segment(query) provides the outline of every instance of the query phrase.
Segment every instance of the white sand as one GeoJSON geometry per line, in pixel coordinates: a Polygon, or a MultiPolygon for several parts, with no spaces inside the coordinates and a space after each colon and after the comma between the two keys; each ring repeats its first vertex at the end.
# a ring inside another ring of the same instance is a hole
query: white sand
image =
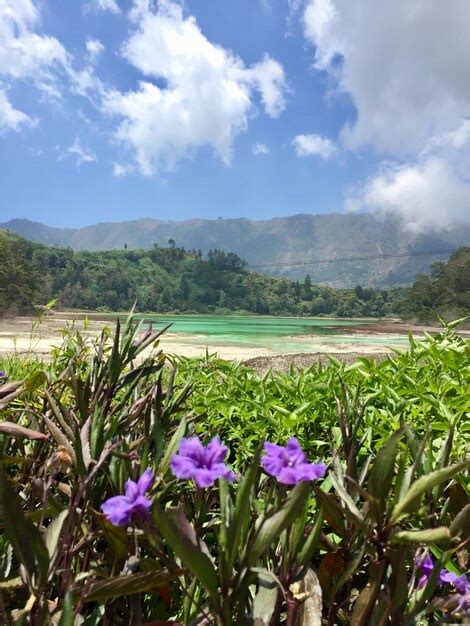
{"type": "MultiPolygon", "coordinates": [[[[227,342],[218,341],[216,337],[207,338],[202,335],[193,335],[167,332],[161,337],[160,347],[167,353],[190,357],[204,356],[207,350],[210,354],[217,353],[221,358],[232,360],[243,360],[292,352],[343,354],[351,353],[372,355],[382,353],[389,350],[390,335],[382,333],[379,342],[373,341],[372,336],[377,340],[378,335],[362,336],[359,343],[348,341],[348,337],[358,339],[358,335],[336,335],[334,340],[317,336],[307,336],[291,338],[295,340],[297,349],[282,348],[283,339],[276,339],[277,347],[250,345],[227,345],[227,342]]],[[[0,320],[0,355],[17,354],[47,358],[53,346],[59,346],[62,341],[62,330],[67,323],[71,323],[73,316],[60,315],[52,315],[33,327],[34,319],[29,317],[0,320]]],[[[90,336],[97,336],[104,325],[114,325],[113,321],[106,322],[92,319],[85,329],[83,321],[77,319],[74,323],[81,332],[90,336]]],[[[287,344],[289,339],[285,337],[287,344]]]]}

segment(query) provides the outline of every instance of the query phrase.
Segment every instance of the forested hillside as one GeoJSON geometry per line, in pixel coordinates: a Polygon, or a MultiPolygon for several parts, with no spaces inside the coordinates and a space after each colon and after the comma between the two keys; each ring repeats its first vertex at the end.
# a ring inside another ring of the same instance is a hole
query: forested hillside
{"type": "Polygon", "coordinates": [[[307,275],[301,282],[271,277],[246,270],[242,260],[235,254],[212,249],[205,259],[200,251],[186,251],[173,243],[167,248],[155,247],[148,251],[125,250],[102,252],[75,252],[70,249],[59,249],[33,243],[0,230],[0,313],[27,313],[36,305],[57,297],[57,306],[64,308],[121,311],[130,309],[136,300],[138,311],[215,313],[240,312],[281,315],[383,316],[393,312],[397,299],[401,294],[400,290],[386,291],[357,288],[353,290],[337,289],[314,285],[307,275]]]}
{"type": "Polygon", "coordinates": [[[421,274],[417,278],[404,300],[399,307],[399,311],[403,316],[425,322],[436,321],[437,315],[448,321],[470,315],[470,246],[460,249],[452,255],[448,263],[438,262],[433,264],[429,275],[421,274]]]}
{"type": "Polygon", "coordinates": [[[345,213],[341,214],[301,214],[264,220],[236,219],[164,221],[156,219],[145,219],[123,222],[97,224],[77,229],[59,229],[22,219],[12,220],[0,226],[27,238],[44,244],[81,250],[95,251],[117,249],[152,249],[154,245],[167,246],[169,239],[174,239],[176,246],[188,249],[200,249],[205,256],[211,248],[236,253],[258,272],[300,280],[309,272],[313,282],[331,286],[353,288],[358,284],[379,287],[392,287],[411,284],[418,273],[428,272],[432,261],[446,261],[454,249],[470,244],[470,225],[449,223],[445,228],[429,229],[419,232],[411,230],[395,215],[345,213]],[[366,257],[349,263],[323,263],[328,259],[341,259],[346,257],[366,257]],[[428,255],[440,251],[444,253],[428,255]]]}

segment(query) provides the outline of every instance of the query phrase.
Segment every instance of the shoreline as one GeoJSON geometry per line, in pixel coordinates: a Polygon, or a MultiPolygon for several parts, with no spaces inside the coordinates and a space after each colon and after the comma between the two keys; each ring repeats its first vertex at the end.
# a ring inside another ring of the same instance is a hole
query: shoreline
{"type": "MultiPolygon", "coordinates": [[[[159,347],[167,354],[188,357],[200,357],[206,354],[217,354],[220,358],[250,363],[254,359],[261,359],[255,366],[266,367],[265,359],[269,359],[283,369],[286,363],[306,365],[324,359],[331,355],[351,362],[361,357],[367,356],[381,359],[406,344],[406,336],[410,330],[417,335],[427,332],[439,332],[440,328],[409,325],[397,320],[376,320],[369,324],[359,324],[346,327],[336,326],[332,320],[332,325],[326,325],[326,329],[339,331],[333,335],[317,333],[275,337],[270,342],[254,341],[245,343],[229,337],[185,332],[172,333],[170,328],[161,338],[159,347]],[[396,343],[402,336],[404,344],[396,343]]],[[[34,317],[0,318],[0,356],[18,355],[23,357],[47,359],[53,347],[62,344],[64,328],[76,326],[84,336],[96,337],[105,326],[114,325],[117,315],[76,313],[54,312],[40,320],[34,317]]],[[[463,330],[462,335],[468,334],[463,330]]]]}

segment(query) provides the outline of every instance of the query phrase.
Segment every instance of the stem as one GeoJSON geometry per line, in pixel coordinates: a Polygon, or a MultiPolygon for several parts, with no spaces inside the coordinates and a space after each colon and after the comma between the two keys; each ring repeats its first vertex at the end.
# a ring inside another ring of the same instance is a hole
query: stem
{"type": "Polygon", "coordinates": [[[299,602],[293,595],[289,590],[287,593],[286,601],[287,613],[286,626],[295,626],[298,612],[300,604],[299,602]]]}

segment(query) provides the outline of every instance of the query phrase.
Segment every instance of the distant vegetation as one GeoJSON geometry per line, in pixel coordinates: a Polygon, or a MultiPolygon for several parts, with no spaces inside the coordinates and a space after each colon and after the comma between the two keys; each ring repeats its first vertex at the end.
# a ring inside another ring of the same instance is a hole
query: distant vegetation
{"type": "Polygon", "coordinates": [[[405,317],[413,318],[421,322],[435,321],[437,314],[447,321],[460,318],[470,314],[470,247],[465,247],[454,253],[447,263],[437,262],[432,265],[430,275],[420,274],[397,310],[405,317]]]}
{"type": "Polygon", "coordinates": [[[35,306],[57,298],[57,307],[99,311],[121,311],[130,309],[136,301],[139,312],[221,313],[247,313],[276,315],[353,317],[398,315],[421,322],[436,323],[438,315],[449,321],[469,314],[470,308],[470,248],[463,248],[452,255],[449,263],[433,263],[430,276],[420,275],[410,289],[379,290],[357,286],[353,289],[337,289],[314,284],[308,275],[301,281],[271,277],[248,270],[240,256],[217,249],[210,250],[206,258],[197,250],[188,251],[176,246],[172,239],[166,249],[157,245],[151,250],[116,250],[104,252],[75,252],[70,249],[59,249],[34,243],[0,230],[0,315],[30,313],[35,306]]]}
{"type": "Polygon", "coordinates": [[[305,316],[328,315],[344,317],[365,316],[383,316],[391,313],[402,291],[365,289],[359,286],[355,290],[337,289],[314,285],[308,275],[300,282],[267,276],[246,270],[244,261],[235,254],[216,250],[210,250],[206,258],[197,250],[188,251],[178,247],[171,239],[167,248],[156,246],[149,251],[135,250],[117,250],[105,252],[75,252],[70,249],[58,249],[30,242],[12,234],[0,230],[0,313],[29,313],[34,304],[44,304],[55,297],[59,307],[90,310],[119,311],[130,309],[136,300],[140,312],[246,313],[305,316]]]}

